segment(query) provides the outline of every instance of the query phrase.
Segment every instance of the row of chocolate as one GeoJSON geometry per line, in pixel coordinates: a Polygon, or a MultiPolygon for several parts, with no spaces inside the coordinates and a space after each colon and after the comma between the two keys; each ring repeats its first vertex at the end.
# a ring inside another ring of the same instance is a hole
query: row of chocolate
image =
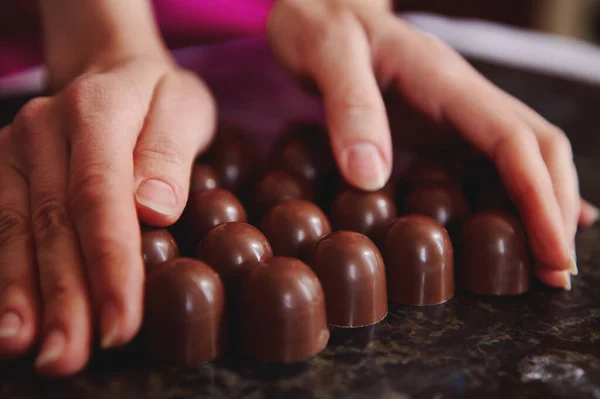
{"type": "Polygon", "coordinates": [[[510,209],[504,193],[497,191],[485,202],[503,209],[499,211],[479,210],[469,215],[469,206],[455,173],[438,163],[424,163],[415,168],[401,185],[390,184],[378,192],[361,192],[348,187],[337,177],[326,141],[313,129],[302,128],[287,136],[275,148],[270,166],[257,181],[252,180],[253,158],[242,138],[231,132],[220,136],[207,157],[193,167],[190,201],[184,215],[173,230],[178,241],[165,229],[143,229],[142,250],[147,270],[146,302],[143,333],[147,352],[161,361],[192,364],[215,358],[228,347],[239,348],[263,362],[295,362],[314,356],[325,348],[329,335],[328,326],[359,327],[376,323],[386,316],[388,302],[419,306],[436,305],[451,299],[455,292],[455,274],[464,288],[483,295],[515,295],[529,290],[530,262],[525,235],[518,219],[510,209]]]}

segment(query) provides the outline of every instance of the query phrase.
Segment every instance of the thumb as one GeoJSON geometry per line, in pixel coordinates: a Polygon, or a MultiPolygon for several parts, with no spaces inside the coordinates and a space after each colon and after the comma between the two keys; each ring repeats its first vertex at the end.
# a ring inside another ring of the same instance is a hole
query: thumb
{"type": "Polygon", "coordinates": [[[144,127],[138,139],[134,153],[135,187],[135,199],[140,220],[148,224],[158,226],[166,226],[174,223],[182,213],[188,196],[191,168],[197,154],[207,146],[213,135],[216,116],[215,104],[206,86],[192,74],[180,73],[163,77],[158,84],[144,127]]]}

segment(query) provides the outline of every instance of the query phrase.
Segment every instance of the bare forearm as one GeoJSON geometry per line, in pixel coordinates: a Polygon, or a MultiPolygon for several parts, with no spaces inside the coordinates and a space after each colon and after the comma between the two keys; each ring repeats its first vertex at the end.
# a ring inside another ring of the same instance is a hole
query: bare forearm
{"type": "Polygon", "coordinates": [[[43,28],[46,63],[49,70],[49,83],[52,88],[62,87],[72,79],[92,66],[103,67],[128,57],[139,56],[168,58],[154,20],[150,0],[63,0],[59,1],[49,0],[40,0],[43,28]]]}

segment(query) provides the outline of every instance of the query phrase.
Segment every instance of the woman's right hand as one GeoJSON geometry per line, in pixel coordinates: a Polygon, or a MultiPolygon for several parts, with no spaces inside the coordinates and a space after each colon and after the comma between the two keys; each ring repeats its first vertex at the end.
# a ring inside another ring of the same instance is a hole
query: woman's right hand
{"type": "Polygon", "coordinates": [[[149,224],[165,226],[177,220],[186,204],[191,166],[198,152],[209,144],[215,124],[215,104],[206,86],[195,76],[167,60],[133,57],[81,75],[54,96],[35,98],[22,108],[12,124],[0,131],[0,322],[0,357],[9,358],[25,355],[39,341],[40,347],[35,367],[43,375],[58,376],[72,374],[82,369],[88,360],[95,329],[103,348],[117,347],[128,342],[137,333],[142,317],[144,271],[140,250],[139,218],[149,224]]]}

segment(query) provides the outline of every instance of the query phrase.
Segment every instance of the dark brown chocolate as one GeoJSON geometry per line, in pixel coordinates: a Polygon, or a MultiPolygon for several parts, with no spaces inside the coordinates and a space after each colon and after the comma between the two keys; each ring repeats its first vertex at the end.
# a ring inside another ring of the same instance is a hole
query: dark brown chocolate
{"type": "Polygon", "coordinates": [[[382,241],[389,226],[393,221],[397,215],[397,209],[392,199],[384,191],[370,192],[366,192],[353,189],[348,189],[338,194],[334,200],[330,214],[332,223],[335,230],[347,230],[362,233],[379,245],[382,241]]]}
{"type": "Polygon", "coordinates": [[[218,131],[213,144],[207,155],[208,162],[214,169],[223,188],[237,194],[244,192],[252,182],[256,168],[256,157],[252,147],[248,141],[238,129],[232,127],[224,126],[218,131]]]}
{"type": "Polygon", "coordinates": [[[271,244],[274,254],[278,256],[285,256],[294,257],[306,260],[313,249],[317,241],[332,231],[328,219],[321,209],[314,204],[304,200],[287,200],[277,204],[266,214],[261,223],[261,229],[268,239],[271,244]]]}
{"type": "Polygon", "coordinates": [[[259,220],[275,205],[280,202],[285,200],[294,199],[313,200],[313,195],[312,191],[307,183],[301,180],[292,177],[289,173],[282,170],[275,170],[266,173],[258,182],[254,189],[254,196],[253,207],[255,218],[259,220]]]}
{"type": "Polygon", "coordinates": [[[179,256],[179,248],[174,238],[168,230],[164,228],[156,228],[143,226],[141,234],[142,254],[145,266],[146,273],[150,273],[156,266],[179,256]]]}
{"type": "Polygon", "coordinates": [[[412,215],[399,218],[391,226],[387,234],[385,245],[385,256],[387,277],[388,297],[392,302],[416,306],[424,306],[440,304],[447,301],[453,297],[455,292],[454,276],[453,247],[446,229],[436,221],[428,217],[420,215],[412,215]]]}
{"type": "Polygon", "coordinates": [[[170,261],[157,266],[146,282],[144,323],[143,324],[143,339],[146,353],[152,358],[160,362],[181,365],[194,365],[214,359],[226,349],[226,304],[223,284],[217,273],[207,265],[197,260],[186,258],[176,258],[170,261]]]}
{"type": "Polygon", "coordinates": [[[243,307],[242,311],[244,347],[247,354],[262,362],[275,363],[288,363],[302,361],[317,355],[326,347],[329,337],[329,331],[327,327],[325,301],[322,287],[315,273],[305,264],[295,258],[275,257],[265,263],[260,263],[243,282],[242,287],[243,307]]]}
{"type": "Polygon", "coordinates": [[[272,249],[264,234],[254,227],[244,222],[230,222],[218,226],[209,231],[200,242],[197,253],[198,258],[205,262],[218,272],[226,285],[231,281],[239,281],[255,266],[260,262],[268,260],[272,255],[272,249]]]}
{"type": "Polygon", "coordinates": [[[450,185],[458,184],[458,179],[455,173],[448,166],[441,162],[431,161],[419,161],[409,169],[407,176],[407,180],[411,185],[416,184],[452,184],[450,185]]]}
{"type": "Polygon", "coordinates": [[[275,168],[286,170],[292,176],[298,179],[308,182],[315,191],[320,190],[320,186],[335,172],[335,165],[331,152],[326,132],[320,126],[305,124],[297,124],[288,129],[282,137],[282,139],[275,145],[273,153],[275,156],[272,162],[275,168]]]}
{"type": "Polygon", "coordinates": [[[347,231],[337,231],[326,236],[318,242],[312,255],[310,264],[321,282],[326,297],[327,319],[329,325],[341,327],[361,327],[374,324],[382,320],[386,315],[388,310],[386,280],[384,262],[381,254],[373,242],[363,234],[347,231]]]}
{"type": "Polygon", "coordinates": [[[528,291],[531,277],[531,261],[524,230],[519,220],[511,214],[505,212],[483,211],[473,215],[466,220],[462,227],[460,240],[461,244],[461,267],[460,272],[463,287],[479,295],[517,295],[528,291]]]}
{"type": "Polygon", "coordinates": [[[192,171],[190,185],[190,193],[192,193],[214,189],[221,187],[218,177],[214,169],[210,165],[203,163],[194,163],[192,171]]]}
{"type": "Polygon", "coordinates": [[[453,227],[467,215],[468,211],[468,204],[462,192],[456,186],[446,185],[428,185],[418,185],[411,190],[404,201],[403,214],[419,214],[431,217],[436,220],[446,228],[453,227]]]}
{"type": "Polygon", "coordinates": [[[190,198],[187,211],[191,233],[196,242],[214,227],[227,222],[247,222],[247,216],[244,208],[240,201],[231,192],[220,189],[194,193],[190,198]]]}

